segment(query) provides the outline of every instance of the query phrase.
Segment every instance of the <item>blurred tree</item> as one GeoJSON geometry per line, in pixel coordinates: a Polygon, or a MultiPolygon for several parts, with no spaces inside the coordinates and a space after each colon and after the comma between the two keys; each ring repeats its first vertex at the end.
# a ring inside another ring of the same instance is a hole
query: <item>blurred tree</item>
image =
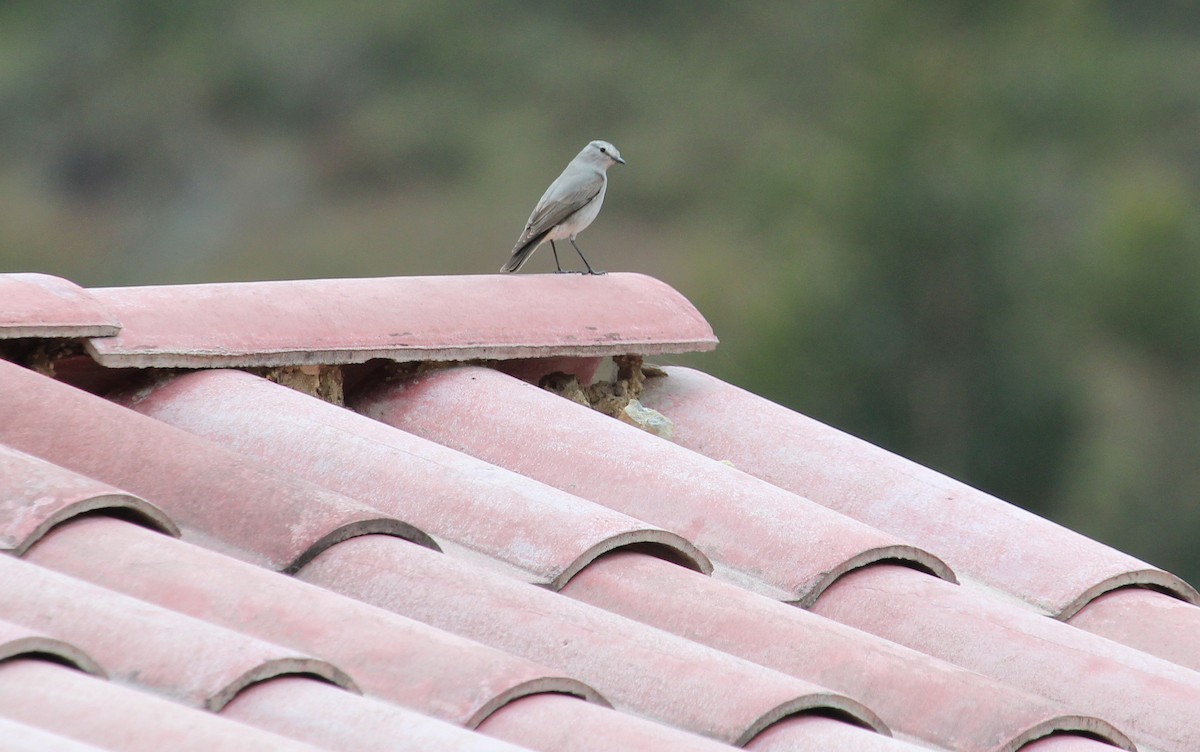
{"type": "Polygon", "coordinates": [[[724,341],[718,352],[686,361],[1200,581],[1200,558],[1191,542],[1200,523],[1200,336],[1200,163],[1195,142],[1200,123],[1200,10],[1185,2],[782,2],[442,3],[429,0],[348,4],[114,0],[101,4],[7,2],[0,11],[0,268],[46,271],[89,285],[354,275],[491,272],[503,261],[537,193],[582,143],[597,136],[617,142],[628,159],[587,242],[605,267],[654,273],[683,290],[709,318],[724,341]]]}

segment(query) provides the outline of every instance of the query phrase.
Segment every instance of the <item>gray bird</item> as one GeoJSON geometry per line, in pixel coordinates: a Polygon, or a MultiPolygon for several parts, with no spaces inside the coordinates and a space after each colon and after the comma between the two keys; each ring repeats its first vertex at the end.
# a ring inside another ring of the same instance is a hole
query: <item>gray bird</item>
{"type": "Polygon", "coordinates": [[[600,211],[607,187],[607,169],[615,163],[625,163],[616,147],[606,141],[596,140],[588,144],[567,166],[562,173],[549,187],[536,205],[514,247],[511,258],[502,268],[501,272],[516,272],[542,242],[549,240],[554,254],[557,272],[562,273],[554,240],[567,238],[580,256],[587,268],[587,274],[604,274],[594,270],[583,255],[575,241],[577,235],[591,224],[600,211]]]}

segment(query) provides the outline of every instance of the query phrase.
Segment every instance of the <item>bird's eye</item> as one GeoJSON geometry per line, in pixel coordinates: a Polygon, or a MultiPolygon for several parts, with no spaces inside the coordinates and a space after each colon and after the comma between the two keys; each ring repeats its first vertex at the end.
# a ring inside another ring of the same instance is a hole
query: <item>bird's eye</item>
{"type": "Polygon", "coordinates": [[[599,149],[602,153],[606,153],[607,155],[607,149],[604,147],[600,147],[599,149]]]}

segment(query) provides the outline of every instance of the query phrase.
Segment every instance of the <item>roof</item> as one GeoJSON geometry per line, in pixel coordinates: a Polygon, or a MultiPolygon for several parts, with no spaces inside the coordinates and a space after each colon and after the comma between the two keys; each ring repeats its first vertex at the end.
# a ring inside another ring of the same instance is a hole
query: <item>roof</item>
{"type": "Polygon", "coordinates": [[[660,281],[634,274],[388,278],[90,289],[44,275],[0,275],[0,547],[0,726],[12,749],[176,749],[769,750],[1194,750],[1200,748],[1200,619],[1196,590],[1171,574],[699,371],[646,365],[646,356],[714,348],[714,332],[687,299],[660,281]]]}

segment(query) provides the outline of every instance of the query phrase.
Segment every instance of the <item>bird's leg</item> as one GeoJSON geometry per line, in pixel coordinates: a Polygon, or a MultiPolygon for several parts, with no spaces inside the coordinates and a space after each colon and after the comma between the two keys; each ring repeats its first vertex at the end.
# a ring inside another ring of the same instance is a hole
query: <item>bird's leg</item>
{"type": "Polygon", "coordinates": [[[555,261],[556,265],[556,273],[566,273],[561,268],[557,254],[556,247],[553,240],[550,240],[555,261]]]}
{"type": "Polygon", "coordinates": [[[602,271],[597,271],[592,268],[587,260],[584,256],[573,238],[569,238],[569,240],[583,261],[587,269],[586,274],[593,275],[602,275],[607,272],[602,271]]]}

